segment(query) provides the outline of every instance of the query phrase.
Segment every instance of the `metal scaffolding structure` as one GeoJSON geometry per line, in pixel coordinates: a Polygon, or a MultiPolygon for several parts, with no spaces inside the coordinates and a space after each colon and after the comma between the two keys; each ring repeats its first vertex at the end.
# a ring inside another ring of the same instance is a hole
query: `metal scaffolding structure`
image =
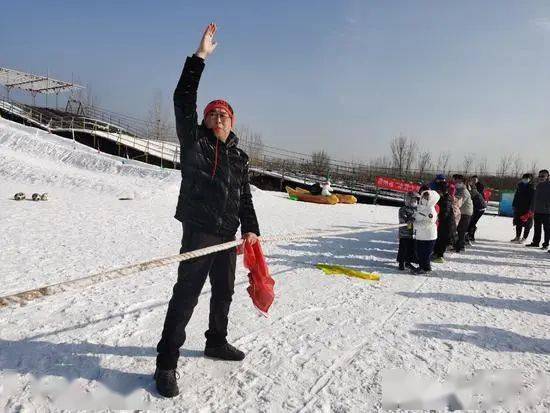
{"type": "Polygon", "coordinates": [[[51,78],[49,76],[41,76],[6,68],[0,67],[0,84],[5,86],[7,90],[8,98],[11,90],[14,89],[19,89],[23,91],[30,92],[33,98],[33,105],[35,102],[35,98],[37,94],[56,94],[56,108],[57,106],[57,98],[60,93],[85,88],[82,86],[71,82],[71,83],[51,78]]]}

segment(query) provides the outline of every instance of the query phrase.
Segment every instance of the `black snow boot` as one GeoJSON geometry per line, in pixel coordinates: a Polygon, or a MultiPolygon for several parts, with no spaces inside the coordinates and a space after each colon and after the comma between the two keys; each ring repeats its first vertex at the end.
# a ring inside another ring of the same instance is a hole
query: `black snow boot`
{"type": "Polygon", "coordinates": [[[407,266],[407,267],[412,275],[413,274],[420,268],[418,267],[413,266],[415,265],[410,264],[408,265],[407,266]]]}
{"type": "Polygon", "coordinates": [[[407,262],[406,261],[405,266],[406,268],[410,270],[411,269],[417,268],[413,265],[411,264],[413,263],[407,262]]]}
{"type": "Polygon", "coordinates": [[[164,370],[157,368],[155,372],[154,377],[156,383],[156,387],[160,395],[170,398],[179,395],[179,389],[177,383],[177,378],[179,378],[179,374],[174,370],[164,370]]]}
{"type": "Polygon", "coordinates": [[[533,243],[533,242],[531,243],[526,245],[526,247],[537,248],[539,247],[539,244],[537,243],[533,243]]]}
{"type": "Polygon", "coordinates": [[[399,270],[401,271],[405,270],[405,263],[403,262],[399,262],[399,270]]]}
{"type": "Polygon", "coordinates": [[[234,361],[240,361],[245,358],[245,354],[227,342],[226,344],[219,346],[214,347],[206,346],[204,353],[207,357],[225,360],[234,361]]]}

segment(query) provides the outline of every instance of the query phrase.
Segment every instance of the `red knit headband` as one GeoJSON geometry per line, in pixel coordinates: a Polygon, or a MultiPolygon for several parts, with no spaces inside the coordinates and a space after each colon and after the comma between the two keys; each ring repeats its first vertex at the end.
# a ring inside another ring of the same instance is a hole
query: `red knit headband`
{"type": "Polygon", "coordinates": [[[234,112],[232,108],[229,103],[224,100],[219,99],[221,100],[216,100],[212,101],[205,107],[204,112],[204,117],[206,117],[208,113],[215,109],[223,109],[228,112],[230,116],[232,121],[232,126],[235,122],[235,119],[234,112]]]}

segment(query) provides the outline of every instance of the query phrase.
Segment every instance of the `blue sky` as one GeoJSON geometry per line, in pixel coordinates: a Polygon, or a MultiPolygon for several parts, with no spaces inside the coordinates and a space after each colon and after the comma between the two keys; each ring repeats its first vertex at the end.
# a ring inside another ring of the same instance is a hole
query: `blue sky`
{"type": "Polygon", "coordinates": [[[42,1],[5,4],[0,15],[0,65],[69,80],[73,77],[90,87],[104,108],[145,118],[155,93],[162,92],[165,110],[171,114],[171,96],[186,56],[194,52],[205,24],[211,21],[218,23],[218,48],[207,64],[199,92],[199,106],[217,97],[229,99],[237,113],[237,121],[261,133],[266,144],[304,152],[325,149],[336,159],[367,160],[389,153],[389,141],[400,133],[414,139],[420,147],[433,152],[451,151],[453,164],[460,164],[466,152],[488,159],[493,168],[501,154],[519,153],[526,163],[538,159],[538,166],[550,166],[550,1],[347,1],[206,1],[42,1]]]}

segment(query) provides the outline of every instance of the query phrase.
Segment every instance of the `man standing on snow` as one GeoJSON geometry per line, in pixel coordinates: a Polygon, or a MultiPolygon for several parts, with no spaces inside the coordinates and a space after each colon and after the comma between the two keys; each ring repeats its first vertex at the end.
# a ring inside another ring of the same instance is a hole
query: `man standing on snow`
{"type": "Polygon", "coordinates": [[[487,205],[482,193],[479,192],[477,183],[481,185],[477,179],[477,177],[472,177],[470,180],[470,192],[473,205],[473,214],[469,223],[468,229],[467,238],[469,242],[475,242],[475,234],[477,230],[477,224],[480,219],[485,213],[486,207],[487,205]]]}
{"type": "Polygon", "coordinates": [[[550,241],[550,188],[549,171],[546,169],[539,171],[538,180],[539,181],[536,187],[531,209],[534,213],[534,236],[531,244],[526,245],[529,247],[538,247],[541,240],[542,230],[544,230],[544,240],[542,246],[543,249],[548,248],[550,241]]]}
{"type": "Polygon", "coordinates": [[[473,186],[475,186],[476,190],[482,195],[483,199],[485,199],[485,193],[484,195],[485,187],[480,181],[477,175],[473,175],[470,179],[472,187],[473,186]]]}
{"type": "MultiPolygon", "coordinates": [[[[183,223],[182,253],[234,240],[237,229],[241,225],[242,238],[247,242],[255,243],[260,233],[250,190],[248,170],[248,156],[237,147],[238,139],[232,131],[235,119],[232,107],[225,100],[216,100],[209,103],[204,110],[204,120],[198,125],[196,107],[197,91],[205,60],[217,48],[214,38],[217,28],[212,22],[204,32],[197,52],[186,60],[181,77],[174,93],[174,102],[177,134],[181,145],[180,163],[182,172],[182,180],[175,218],[183,223]]],[[[205,355],[214,358],[241,361],[246,355],[227,342],[228,315],[234,289],[236,258],[236,248],[179,263],[178,276],[168,308],[161,339],[157,346],[156,371],[154,375],[158,392],[165,397],[173,397],[180,393],[177,384],[176,370],[180,347],[184,344],[186,337],[185,329],[190,319],[207,276],[210,276],[211,290],[209,327],[205,334],[206,338],[205,355]]]]}
{"type": "Polygon", "coordinates": [[[514,243],[522,243],[526,241],[529,235],[529,233],[533,224],[533,219],[529,214],[535,191],[533,184],[532,186],[533,175],[530,173],[525,173],[517,186],[512,205],[514,214],[513,220],[513,224],[516,228],[516,236],[510,241],[514,243]],[[522,235],[522,230],[523,232],[523,238],[522,235]]]}

